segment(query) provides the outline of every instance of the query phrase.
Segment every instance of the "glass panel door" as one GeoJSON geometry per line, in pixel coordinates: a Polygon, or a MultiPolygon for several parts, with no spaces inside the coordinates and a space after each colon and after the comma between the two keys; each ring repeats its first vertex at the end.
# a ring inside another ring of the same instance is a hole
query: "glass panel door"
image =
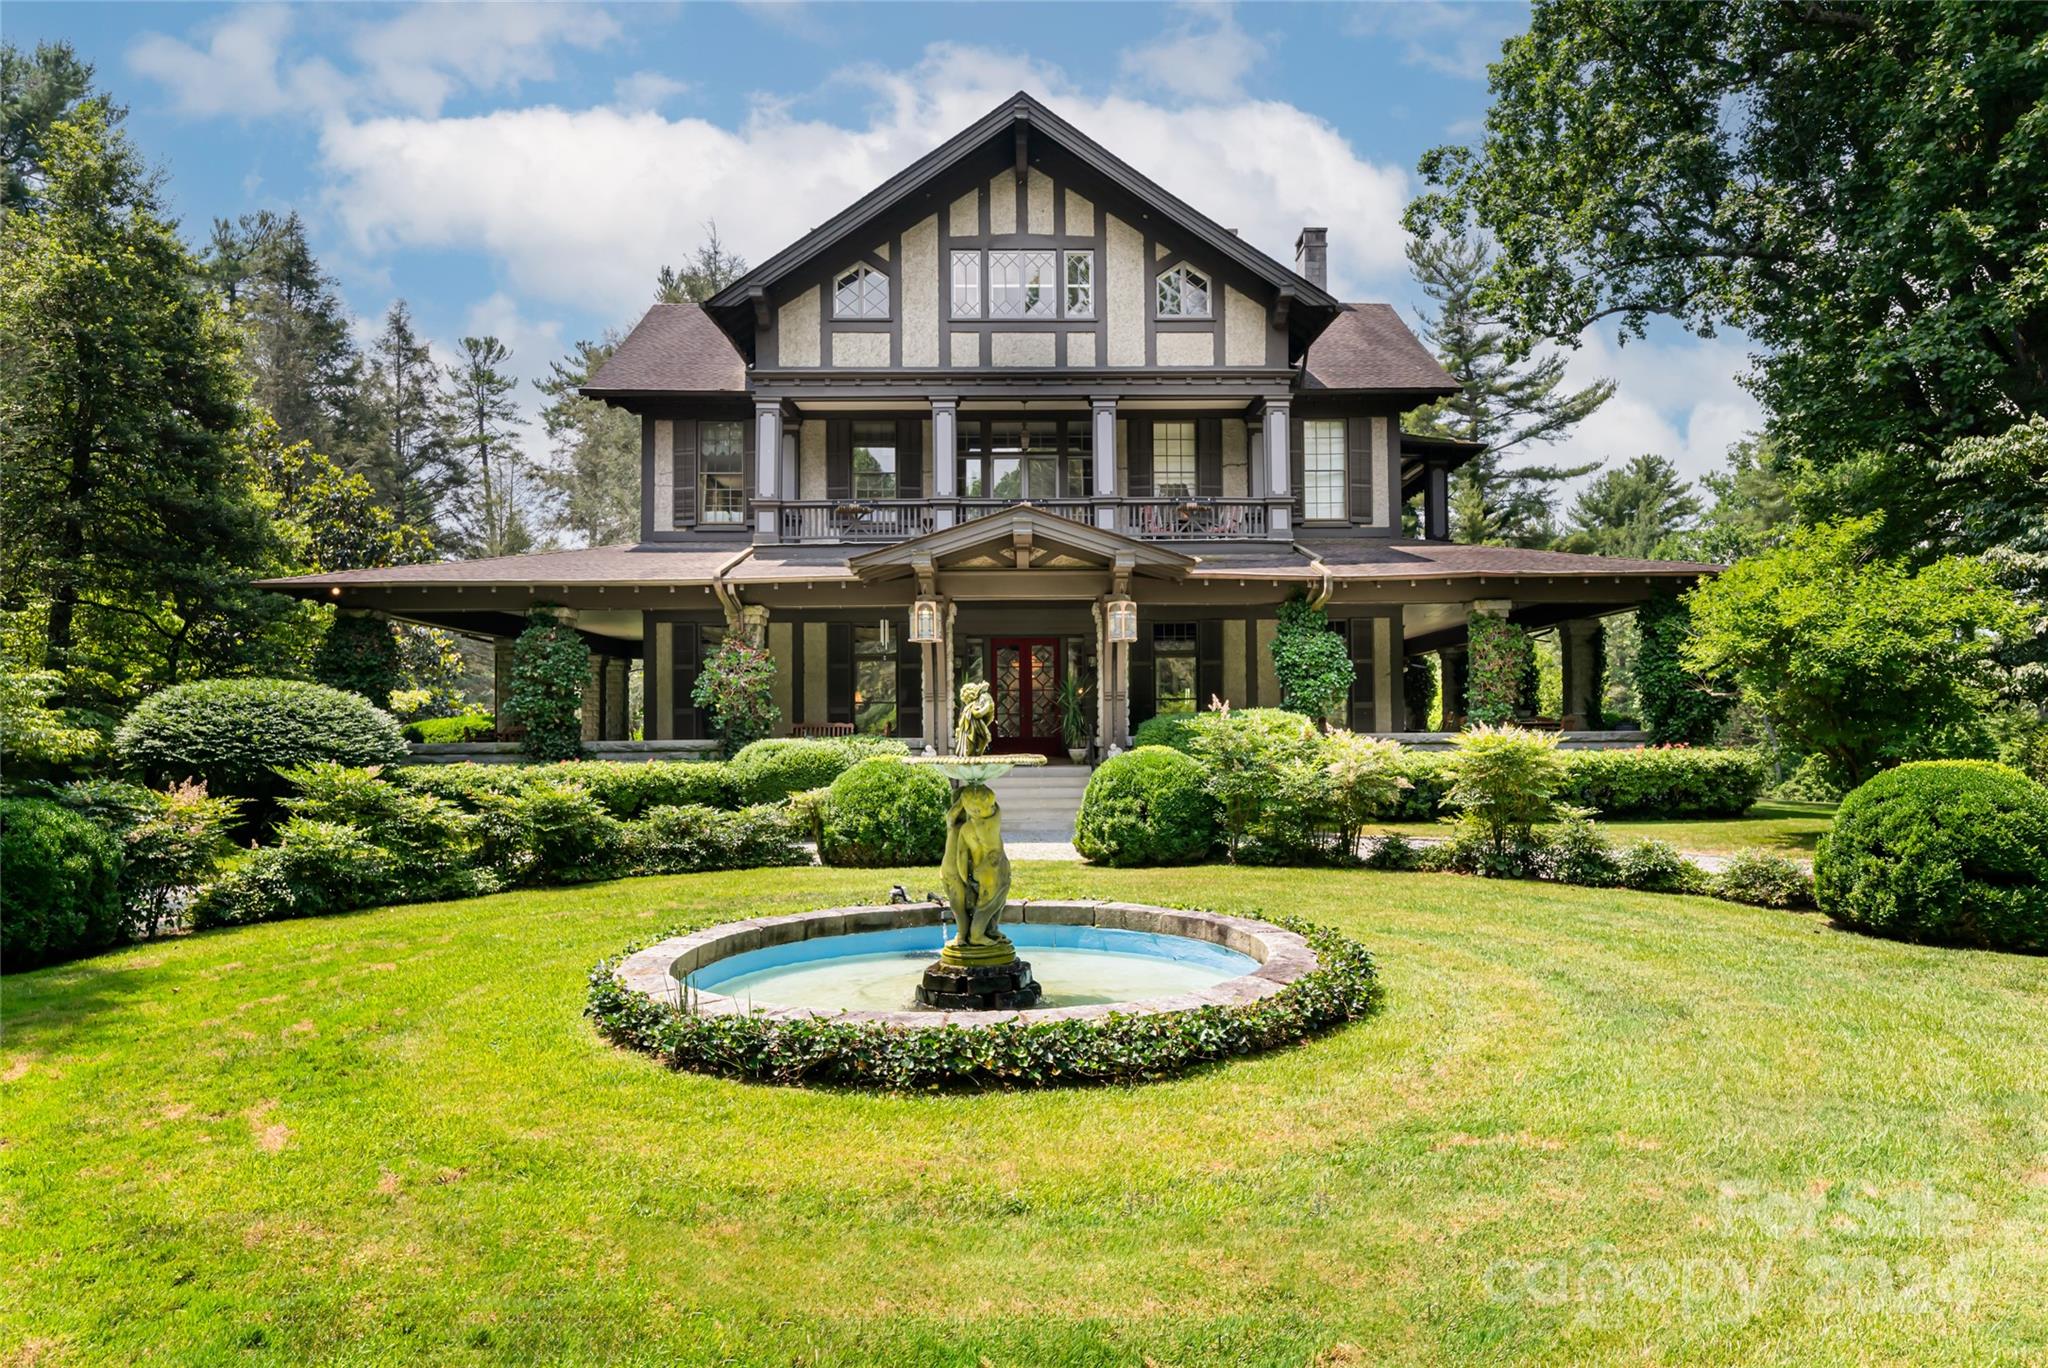
{"type": "Polygon", "coordinates": [[[996,716],[991,733],[1013,749],[1053,755],[1063,750],[1058,699],[1061,675],[1061,652],[1058,638],[1007,639],[992,640],[991,654],[996,716]]]}

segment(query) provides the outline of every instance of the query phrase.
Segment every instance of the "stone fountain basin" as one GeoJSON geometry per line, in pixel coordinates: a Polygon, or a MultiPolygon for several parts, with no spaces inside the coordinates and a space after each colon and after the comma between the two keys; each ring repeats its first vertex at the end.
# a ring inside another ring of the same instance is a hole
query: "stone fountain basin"
{"type": "Polygon", "coordinates": [[[1236,952],[1257,965],[1243,975],[1185,992],[1113,1003],[982,1012],[828,1010],[760,1004],[708,990],[684,990],[684,982],[697,971],[733,956],[801,941],[938,925],[949,916],[941,905],[931,902],[834,908],[780,917],[737,921],[662,941],[632,954],[617,970],[629,989],[662,1003],[681,1004],[701,1015],[751,1014],[778,1019],[816,1019],[917,1028],[951,1025],[973,1027],[1008,1021],[1039,1022],[1186,1011],[1208,1006],[1236,1006],[1271,995],[1319,966],[1316,954],[1301,936],[1255,919],[1121,902],[1012,900],[1005,913],[1005,924],[1094,928],[1190,939],[1236,952]]]}

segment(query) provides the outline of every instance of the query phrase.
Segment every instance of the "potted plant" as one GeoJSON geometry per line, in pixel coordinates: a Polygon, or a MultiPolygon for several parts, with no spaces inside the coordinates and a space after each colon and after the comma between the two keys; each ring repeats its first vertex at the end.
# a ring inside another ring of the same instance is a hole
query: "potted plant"
{"type": "Polygon", "coordinates": [[[1092,730],[1084,698],[1084,692],[1076,676],[1070,672],[1063,679],[1057,696],[1063,735],[1070,759],[1075,763],[1081,763],[1086,757],[1092,730]]]}

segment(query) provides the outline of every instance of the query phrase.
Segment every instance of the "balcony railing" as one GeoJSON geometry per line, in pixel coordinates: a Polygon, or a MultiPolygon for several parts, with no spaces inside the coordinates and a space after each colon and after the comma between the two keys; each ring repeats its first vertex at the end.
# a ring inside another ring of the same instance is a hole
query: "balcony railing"
{"type": "Polygon", "coordinates": [[[957,523],[1028,503],[1036,510],[1086,526],[1096,526],[1098,510],[1112,509],[1115,530],[1145,540],[1249,541],[1269,538],[1271,501],[1254,498],[1171,497],[1134,499],[1103,498],[1038,501],[970,498],[934,503],[923,500],[792,501],[779,504],[779,539],[785,543],[897,542],[931,532],[939,525],[938,506],[947,508],[957,523]]]}
{"type": "Polygon", "coordinates": [[[1212,498],[1158,498],[1121,501],[1117,506],[1117,530],[1131,537],[1163,540],[1262,540],[1268,536],[1268,505],[1264,500],[1212,498]]]}
{"type": "Polygon", "coordinates": [[[922,500],[869,500],[865,501],[815,501],[787,502],[781,505],[780,535],[783,542],[894,542],[916,537],[935,529],[934,510],[922,500]]]}

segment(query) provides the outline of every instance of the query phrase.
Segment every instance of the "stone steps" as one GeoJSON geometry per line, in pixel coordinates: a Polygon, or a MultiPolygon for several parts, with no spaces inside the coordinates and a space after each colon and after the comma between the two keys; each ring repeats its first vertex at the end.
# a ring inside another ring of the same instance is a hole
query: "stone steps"
{"type": "Polygon", "coordinates": [[[991,783],[1002,812],[1005,840],[1071,841],[1074,824],[1091,771],[1086,766],[1056,765],[1046,767],[1013,770],[991,783]]]}

